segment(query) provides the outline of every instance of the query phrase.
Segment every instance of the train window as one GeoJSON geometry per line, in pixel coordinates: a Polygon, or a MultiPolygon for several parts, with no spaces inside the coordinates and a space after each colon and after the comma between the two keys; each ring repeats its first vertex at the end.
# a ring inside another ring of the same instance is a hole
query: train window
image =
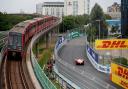
{"type": "Polygon", "coordinates": [[[9,35],[9,45],[13,45],[13,36],[9,35]]]}
{"type": "Polygon", "coordinates": [[[19,36],[17,36],[17,42],[18,40],[17,46],[22,46],[22,42],[21,44],[22,40],[22,38],[19,34],[19,36]]]}
{"type": "Polygon", "coordinates": [[[35,24],[31,26],[30,31],[31,31],[35,30],[36,26],[35,24]]]}
{"type": "Polygon", "coordinates": [[[16,47],[17,46],[22,46],[22,35],[18,33],[9,33],[9,41],[8,45],[12,46],[10,45],[12,45],[16,47]]]}

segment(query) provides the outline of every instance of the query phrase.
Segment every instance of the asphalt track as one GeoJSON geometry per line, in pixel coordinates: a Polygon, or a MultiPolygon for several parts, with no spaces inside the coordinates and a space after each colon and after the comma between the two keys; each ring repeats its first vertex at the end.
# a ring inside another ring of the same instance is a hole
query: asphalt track
{"type": "Polygon", "coordinates": [[[80,87],[82,88],[80,89],[124,89],[119,86],[111,82],[110,77],[109,79],[109,74],[102,73],[96,70],[92,65],[88,59],[85,52],[86,52],[85,49],[85,37],[80,38],[76,39],[75,39],[68,42],[65,46],[60,49],[58,53],[59,53],[59,57],[63,60],[59,60],[64,62],[62,63],[61,61],[61,64],[57,63],[58,67],[59,67],[58,69],[61,74],[76,84],[80,87]],[[75,65],[75,61],[74,63],[75,58],[83,58],[85,61],[85,65],[81,66],[77,65],[75,65]]]}

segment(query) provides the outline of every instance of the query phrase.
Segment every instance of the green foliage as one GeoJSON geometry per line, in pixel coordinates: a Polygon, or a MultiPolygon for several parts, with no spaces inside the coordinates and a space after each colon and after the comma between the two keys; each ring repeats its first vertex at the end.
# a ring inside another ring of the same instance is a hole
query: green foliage
{"type": "Polygon", "coordinates": [[[28,19],[32,19],[33,17],[34,16],[25,15],[21,15],[9,14],[5,14],[1,12],[0,13],[0,31],[4,31],[9,30],[15,25],[20,22],[28,19]]]}
{"type": "Polygon", "coordinates": [[[108,20],[112,19],[112,18],[109,14],[105,14],[105,19],[109,19],[108,20]]]}
{"type": "Polygon", "coordinates": [[[39,59],[39,64],[42,68],[44,65],[45,63],[46,65],[48,61],[51,57],[52,51],[54,50],[50,49],[46,49],[42,51],[42,55],[40,61],[39,59]]]}
{"type": "Polygon", "coordinates": [[[117,30],[115,26],[112,26],[110,33],[111,31],[111,33],[115,33],[117,30]]]}
{"type": "Polygon", "coordinates": [[[66,31],[71,29],[80,27],[88,23],[89,21],[89,16],[84,14],[85,15],[71,16],[67,16],[63,17],[63,20],[61,25],[60,26],[60,32],[66,32],[66,31]]]}
{"type": "Polygon", "coordinates": [[[118,25],[113,26],[113,24],[110,32],[112,33],[116,33],[118,31],[119,27],[118,25]]]}
{"type": "Polygon", "coordinates": [[[107,29],[107,25],[105,21],[105,19],[106,19],[103,11],[101,7],[96,3],[94,7],[92,8],[90,16],[90,21],[92,25],[93,28],[94,26],[97,30],[96,31],[96,35],[99,35],[99,23],[100,25],[100,36],[102,39],[105,35],[106,37],[108,33],[106,32],[108,32],[107,29]]]}
{"type": "Polygon", "coordinates": [[[127,59],[123,57],[119,57],[121,58],[117,58],[113,59],[113,61],[119,64],[121,64],[127,66],[128,66],[128,59],[127,59]]]}
{"type": "Polygon", "coordinates": [[[96,30],[98,30],[94,27],[90,27],[86,29],[86,33],[88,36],[87,37],[89,38],[87,38],[89,42],[95,41],[96,37],[97,39],[96,34],[96,30]]]}
{"type": "Polygon", "coordinates": [[[105,18],[102,8],[96,3],[94,7],[92,8],[90,16],[91,18],[90,17],[91,21],[100,20],[105,20],[105,18]]]}

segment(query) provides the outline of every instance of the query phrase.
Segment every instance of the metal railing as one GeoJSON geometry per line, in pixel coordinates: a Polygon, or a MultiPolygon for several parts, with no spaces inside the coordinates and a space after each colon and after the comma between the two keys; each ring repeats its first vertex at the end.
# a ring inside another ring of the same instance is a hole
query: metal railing
{"type": "Polygon", "coordinates": [[[41,35],[42,35],[48,31],[50,29],[58,25],[61,21],[62,20],[59,21],[55,23],[54,22],[54,26],[52,26],[44,31],[42,31],[37,35],[34,37],[33,38],[31,42],[31,48],[30,53],[31,61],[35,75],[36,75],[36,77],[38,80],[40,84],[43,89],[57,89],[54,85],[49,79],[44,72],[44,70],[43,72],[40,66],[37,61],[37,59],[34,54],[32,50],[33,46],[36,42],[39,37],[41,37],[41,35]]]}
{"type": "Polygon", "coordinates": [[[37,61],[37,60],[32,51],[32,48],[31,50],[31,58],[34,71],[37,78],[41,86],[45,89],[57,89],[49,79],[44,72],[44,70],[43,72],[40,66],[37,61]]]}

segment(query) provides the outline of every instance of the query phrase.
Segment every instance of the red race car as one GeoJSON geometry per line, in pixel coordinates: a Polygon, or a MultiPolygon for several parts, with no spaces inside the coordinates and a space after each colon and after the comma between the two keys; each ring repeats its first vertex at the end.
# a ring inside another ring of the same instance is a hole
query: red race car
{"type": "Polygon", "coordinates": [[[84,59],[75,59],[75,64],[78,65],[84,65],[84,59]]]}

